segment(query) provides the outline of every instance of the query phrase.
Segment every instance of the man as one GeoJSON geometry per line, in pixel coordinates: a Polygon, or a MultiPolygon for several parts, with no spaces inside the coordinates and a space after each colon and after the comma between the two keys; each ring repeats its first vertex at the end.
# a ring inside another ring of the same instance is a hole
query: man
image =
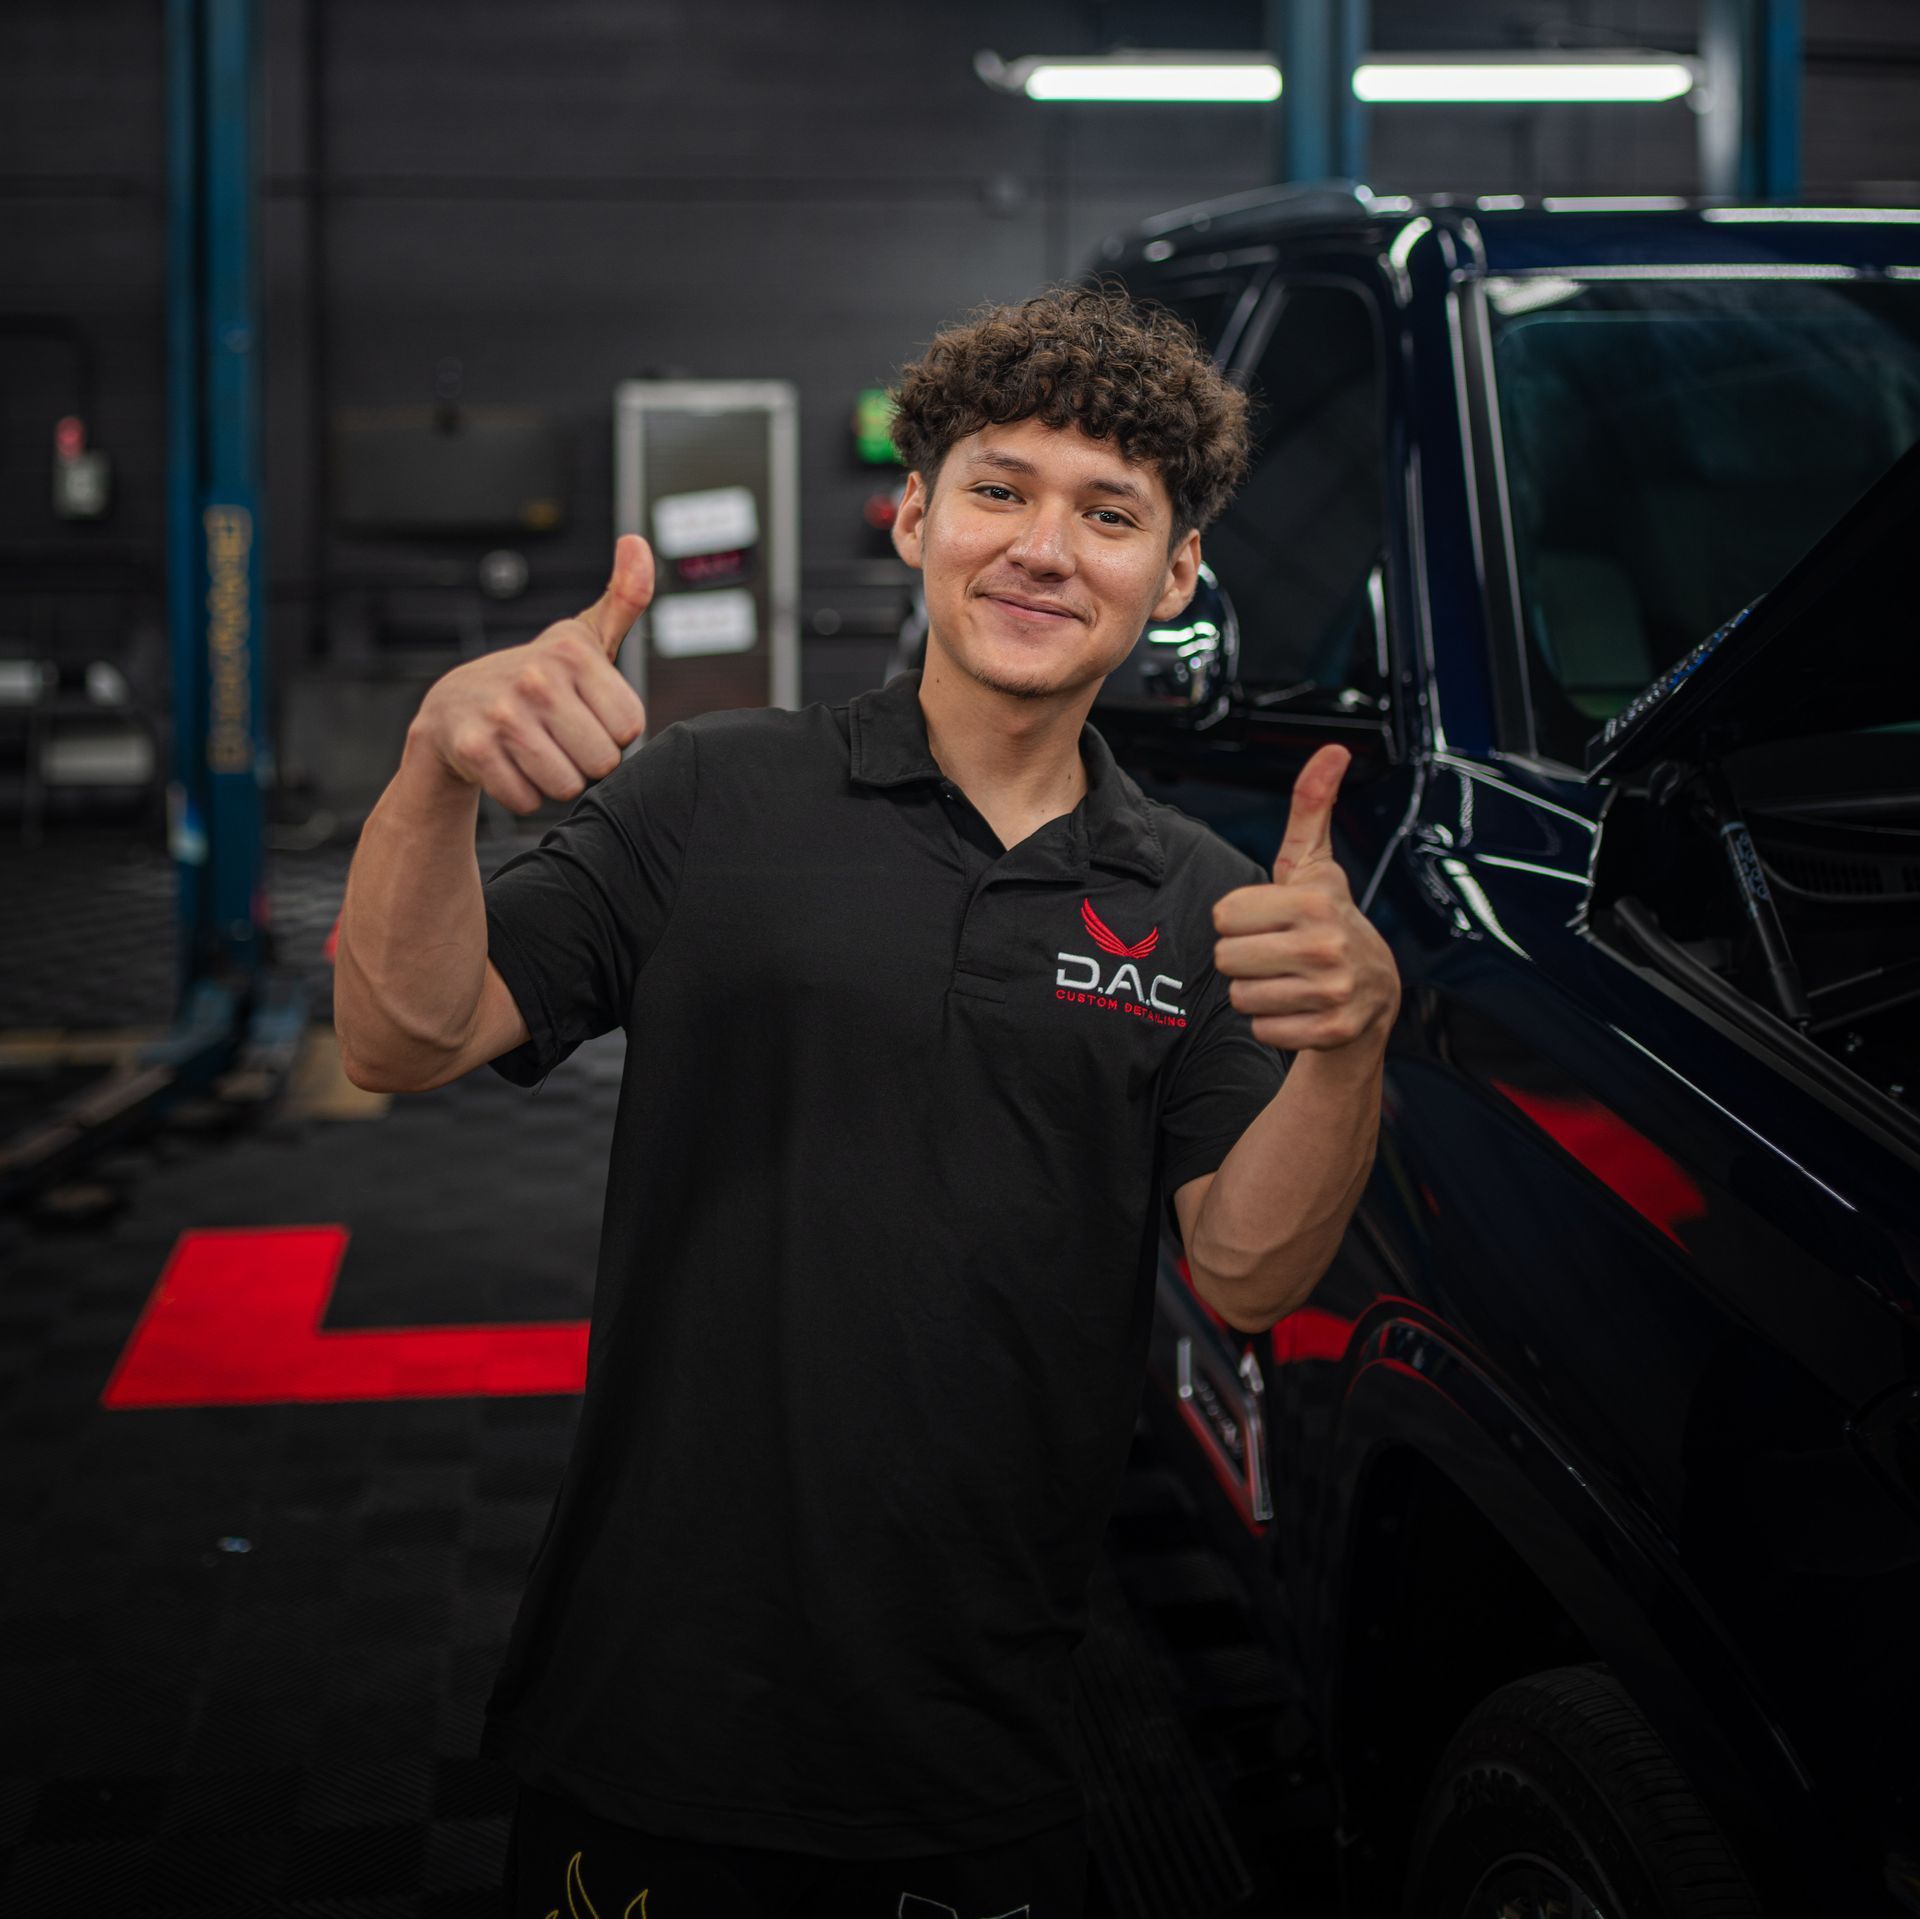
{"type": "Polygon", "coordinates": [[[1324,747],[1303,768],[1272,875],[1179,811],[1145,799],[1086,721],[1095,693],[1150,619],[1176,615],[1194,590],[1202,534],[1246,469],[1245,404],[1184,329],[1109,292],[1063,289],[947,331],[903,377],[896,435],[911,470],[894,540],[927,583],[927,664],[841,706],[701,715],[621,759],[645,717],[612,658],[652,591],[645,543],[622,537],[607,594],[580,619],[454,671],[430,689],[354,860],[340,934],[335,1004],[350,1076],[366,1087],[426,1089],[484,1062],[532,1086],[586,1038],[624,1024],[628,1038],[578,1435],[492,1700],[484,1745],[521,1779],[509,1874],[513,1913],[1030,1915],[1078,1912],[1087,1858],[1071,1741],[1068,1664],[1139,1398],[1164,1192],[1198,1291],[1235,1327],[1259,1331],[1304,1299],[1336,1248],[1370,1164],[1397,979],[1385,944],[1354,907],[1328,838],[1345,749],[1324,747]],[[579,795],[567,819],[481,884],[471,839],[480,786],[518,812],[579,795]]]}

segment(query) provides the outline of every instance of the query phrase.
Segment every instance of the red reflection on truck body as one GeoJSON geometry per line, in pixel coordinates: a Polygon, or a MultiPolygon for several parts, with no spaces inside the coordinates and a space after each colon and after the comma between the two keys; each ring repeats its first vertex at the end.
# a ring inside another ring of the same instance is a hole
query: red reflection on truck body
{"type": "Polygon", "coordinates": [[[1492,1080],[1488,1082],[1585,1168],[1675,1244],[1684,1247],[1676,1227],[1707,1214],[1706,1196],[1681,1165],[1600,1102],[1586,1096],[1554,1097],[1492,1080]]]}

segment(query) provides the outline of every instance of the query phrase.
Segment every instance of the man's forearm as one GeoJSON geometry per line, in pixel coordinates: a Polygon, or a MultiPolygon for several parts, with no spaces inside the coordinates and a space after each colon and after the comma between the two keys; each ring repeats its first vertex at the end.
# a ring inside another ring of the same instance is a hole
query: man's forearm
{"type": "Polygon", "coordinates": [[[1304,1301],[1333,1258],[1368,1177],[1376,1149],[1383,1080],[1384,1048],[1362,1042],[1352,1048],[1302,1051],[1294,1056],[1283,1085],[1234,1146],[1212,1178],[1187,1248],[1188,1268],[1200,1296],[1240,1331],[1263,1331],[1304,1301]]]}
{"type": "Polygon", "coordinates": [[[483,887],[474,840],[479,788],[455,780],[410,743],[398,772],[366,821],[348,873],[335,957],[334,1018],[344,1053],[361,1067],[384,1070],[429,1061],[457,1044],[481,995],[488,950],[483,887]]]}

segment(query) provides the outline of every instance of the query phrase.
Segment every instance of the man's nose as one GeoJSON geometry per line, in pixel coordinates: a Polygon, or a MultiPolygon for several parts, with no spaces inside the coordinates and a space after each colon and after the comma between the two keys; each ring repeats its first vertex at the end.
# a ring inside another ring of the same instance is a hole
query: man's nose
{"type": "Polygon", "coordinates": [[[1036,505],[1023,520],[1017,535],[1008,549],[1008,558],[1030,573],[1046,577],[1059,577],[1074,571],[1070,536],[1070,514],[1064,507],[1056,509],[1036,505]]]}

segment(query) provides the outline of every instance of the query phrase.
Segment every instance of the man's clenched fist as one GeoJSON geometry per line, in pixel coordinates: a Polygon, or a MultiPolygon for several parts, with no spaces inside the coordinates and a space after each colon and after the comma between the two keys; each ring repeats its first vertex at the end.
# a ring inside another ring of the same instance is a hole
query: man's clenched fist
{"type": "Polygon", "coordinates": [[[1318,749],[1296,777],[1285,835],[1274,862],[1272,882],[1239,887],[1221,898],[1214,907],[1216,969],[1228,979],[1232,1006],[1251,1017],[1254,1036],[1265,1044],[1287,1051],[1383,1048],[1401,998],[1398,972],[1386,941],[1352,902],[1348,881],[1331,848],[1331,813],[1351,755],[1345,747],[1331,744],[1318,749]]]}
{"type": "Polygon", "coordinates": [[[653,554],[639,534],[626,534],[617,541],[612,579],[600,599],[578,616],[557,622],[526,644],[494,652],[452,670],[430,687],[407,733],[407,751],[431,753],[450,775],[483,789],[516,814],[531,814],[546,798],[569,801],[620,763],[621,751],[646,729],[643,703],[614,663],[623,639],[653,595],[653,554]]]}

